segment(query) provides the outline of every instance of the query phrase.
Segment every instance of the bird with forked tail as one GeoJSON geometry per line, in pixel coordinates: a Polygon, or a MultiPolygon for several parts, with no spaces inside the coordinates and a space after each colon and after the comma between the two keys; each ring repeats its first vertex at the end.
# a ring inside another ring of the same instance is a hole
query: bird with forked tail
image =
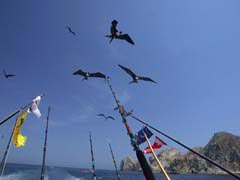
{"type": "Polygon", "coordinates": [[[112,24],[110,29],[111,35],[107,35],[104,37],[110,38],[109,44],[110,43],[111,43],[113,39],[115,39],[124,40],[133,45],[135,45],[135,44],[131,37],[127,34],[122,34],[121,30],[119,33],[118,31],[116,27],[117,27],[118,21],[114,20],[113,19],[112,24]]]}
{"type": "Polygon", "coordinates": [[[75,75],[79,75],[84,77],[83,80],[88,80],[89,77],[103,78],[104,79],[109,78],[107,76],[100,72],[93,73],[85,72],[80,69],[78,70],[72,74],[75,75]]]}
{"type": "Polygon", "coordinates": [[[98,116],[100,116],[104,118],[105,120],[110,119],[114,120],[116,119],[111,116],[106,116],[103,114],[98,114],[98,116]]]}
{"type": "Polygon", "coordinates": [[[68,29],[69,33],[70,33],[75,36],[76,36],[76,33],[73,31],[72,31],[71,27],[67,26],[65,27],[68,29]]]}
{"type": "Polygon", "coordinates": [[[148,77],[144,77],[136,75],[133,71],[128,68],[123,66],[119,64],[118,66],[122,69],[128,74],[132,77],[133,80],[130,82],[129,83],[129,84],[134,83],[138,83],[139,80],[149,81],[150,82],[157,83],[157,82],[148,77]]]}
{"type": "Polygon", "coordinates": [[[15,74],[8,74],[4,71],[6,70],[3,70],[3,74],[6,79],[16,76],[15,74]]]}

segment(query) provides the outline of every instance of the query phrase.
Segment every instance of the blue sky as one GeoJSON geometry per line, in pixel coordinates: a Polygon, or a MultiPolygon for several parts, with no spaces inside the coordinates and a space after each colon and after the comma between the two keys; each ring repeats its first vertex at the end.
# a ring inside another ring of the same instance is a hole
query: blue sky
{"type": "MultiPolygon", "coordinates": [[[[40,105],[43,116],[39,120],[30,113],[21,132],[28,137],[26,146],[18,149],[11,147],[8,162],[41,164],[42,158],[42,151],[46,113],[49,105],[53,108],[50,117],[49,137],[47,153],[47,165],[69,166],[86,168],[91,167],[88,132],[92,131],[96,163],[96,168],[105,169],[113,169],[108,143],[110,140],[118,162],[124,157],[130,155],[135,157],[124,127],[117,112],[113,111],[114,101],[104,80],[92,79],[86,82],[82,82],[81,77],[71,76],[72,72],[80,68],[92,72],[101,71],[111,76],[111,81],[118,96],[127,109],[134,109],[134,114],[170,135],[192,147],[205,145],[215,132],[224,131],[239,135],[240,103],[240,90],[239,77],[240,55],[239,51],[240,39],[239,8],[240,2],[236,0],[203,0],[199,1],[185,0],[160,1],[156,0],[148,1],[139,0],[138,3],[127,1],[116,2],[111,0],[101,1],[66,0],[50,1],[13,1],[1,0],[0,5],[0,20],[1,24],[0,33],[0,68],[17,75],[17,77],[7,80],[0,76],[1,89],[0,98],[0,118],[3,118],[20,106],[26,104],[39,94],[46,94],[40,105]],[[125,42],[114,40],[111,45],[104,36],[109,33],[109,27],[113,18],[119,20],[118,29],[131,35],[137,46],[130,45],[125,42]],[[146,82],[141,82],[137,85],[128,85],[130,78],[116,64],[121,64],[132,69],[138,74],[152,77],[159,84],[153,84],[146,82]],[[114,116],[118,120],[106,122],[96,116],[99,112],[114,116]],[[76,38],[67,32],[66,26],[71,26],[76,33],[76,38]]],[[[4,137],[0,142],[0,152],[2,156],[14,119],[0,127],[4,137]]],[[[129,118],[129,123],[136,133],[142,125],[129,118]]],[[[184,151],[182,148],[159,135],[171,147],[184,151]]]]}

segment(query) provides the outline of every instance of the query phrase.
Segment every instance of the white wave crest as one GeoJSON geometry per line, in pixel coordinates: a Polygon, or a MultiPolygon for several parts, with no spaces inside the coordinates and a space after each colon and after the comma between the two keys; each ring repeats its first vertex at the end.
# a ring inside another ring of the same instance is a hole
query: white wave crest
{"type": "Polygon", "coordinates": [[[69,174],[68,176],[63,179],[66,180],[84,180],[84,178],[78,178],[73,176],[69,174]]]}
{"type": "Polygon", "coordinates": [[[0,177],[0,180],[18,180],[22,179],[23,175],[22,173],[14,173],[16,174],[11,174],[4,176],[0,177]]]}

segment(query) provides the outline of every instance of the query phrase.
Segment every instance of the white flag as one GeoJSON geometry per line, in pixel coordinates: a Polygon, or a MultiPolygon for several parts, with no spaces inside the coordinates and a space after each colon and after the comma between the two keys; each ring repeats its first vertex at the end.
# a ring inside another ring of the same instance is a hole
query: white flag
{"type": "Polygon", "coordinates": [[[41,113],[39,109],[38,108],[39,102],[40,104],[41,96],[38,96],[34,99],[33,99],[31,107],[29,108],[30,112],[34,113],[39,119],[41,117],[41,113]]]}

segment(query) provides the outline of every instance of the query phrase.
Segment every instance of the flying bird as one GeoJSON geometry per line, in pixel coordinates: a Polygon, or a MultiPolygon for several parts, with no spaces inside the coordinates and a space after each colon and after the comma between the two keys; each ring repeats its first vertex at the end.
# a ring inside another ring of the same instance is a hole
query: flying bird
{"type": "Polygon", "coordinates": [[[129,84],[134,83],[138,83],[139,80],[149,81],[150,82],[157,83],[157,82],[148,77],[144,77],[136,75],[133,71],[128,68],[125,67],[121,65],[118,65],[118,66],[131,76],[133,80],[130,82],[129,83],[129,84]]]}
{"type": "Polygon", "coordinates": [[[4,71],[6,70],[3,70],[3,75],[4,75],[6,79],[16,76],[17,75],[12,74],[8,74],[4,71]]]}
{"type": "Polygon", "coordinates": [[[99,72],[93,73],[85,72],[80,69],[78,70],[72,74],[75,75],[80,75],[84,77],[83,80],[88,80],[89,77],[93,77],[106,79],[107,77],[107,76],[99,72]]]}
{"type": "Polygon", "coordinates": [[[103,114],[98,114],[98,116],[104,117],[105,120],[110,119],[114,120],[116,119],[111,116],[106,116],[103,114]]]}
{"type": "Polygon", "coordinates": [[[76,33],[73,31],[72,30],[69,26],[66,26],[67,30],[68,28],[69,33],[74,34],[72,35],[76,36],[76,33]]]}
{"type": "Polygon", "coordinates": [[[117,27],[118,21],[114,20],[113,19],[112,24],[110,29],[111,35],[107,35],[104,37],[110,38],[110,42],[109,40],[110,44],[114,38],[115,39],[124,40],[133,45],[135,44],[131,37],[127,34],[122,34],[121,30],[119,33],[118,31],[116,27],[117,27]]]}

